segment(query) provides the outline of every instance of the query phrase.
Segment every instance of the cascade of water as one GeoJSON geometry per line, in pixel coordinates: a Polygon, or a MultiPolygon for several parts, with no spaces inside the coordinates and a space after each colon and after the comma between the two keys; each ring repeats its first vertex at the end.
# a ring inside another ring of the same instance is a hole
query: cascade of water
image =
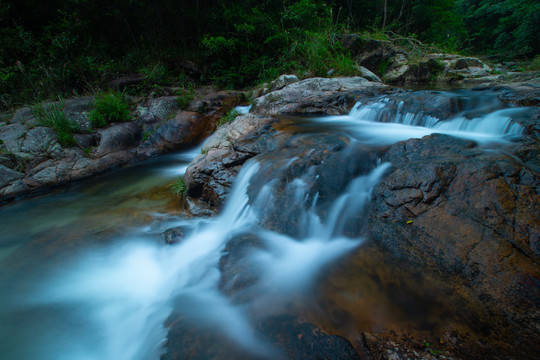
{"type": "Polygon", "coordinates": [[[440,133],[475,141],[480,144],[497,143],[505,143],[522,135],[524,129],[512,120],[527,112],[529,108],[501,108],[503,104],[495,103],[489,98],[484,106],[473,110],[467,108],[448,119],[443,120],[425,113],[421,110],[407,111],[403,101],[395,101],[386,97],[366,104],[357,103],[347,116],[335,116],[320,118],[319,121],[328,123],[340,128],[366,143],[384,145],[412,138],[418,138],[435,133],[440,133]]]}
{"type": "MultiPolygon", "coordinates": [[[[182,225],[189,228],[180,244],[164,248],[158,244],[149,243],[149,231],[130,235],[129,243],[87,252],[74,262],[63,266],[29,296],[26,292],[24,301],[14,296],[15,309],[20,312],[37,311],[44,314],[46,320],[38,329],[41,335],[38,346],[21,358],[60,359],[122,359],[137,360],[159,358],[166,335],[163,324],[173,307],[191,327],[204,327],[227,337],[250,352],[270,357],[275,354],[253,327],[255,313],[258,318],[274,314],[291,302],[306,296],[314,280],[325,266],[360,245],[364,239],[357,236],[349,237],[346,230],[350,223],[361,221],[372,188],[381,178],[390,165],[380,164],[370,171],[349,180],[343,191],[326,203],[325,216],[321,215],[319,193],[313,193],[313,179],[318,175],[309,167],[303,175],[288,180],[283,188],[272,176],[257,184],[255,177],[270,165],[260,160],[251,160],[244,164],[220,216],[211,219],[182,221],[182,225]],[[257,239],[257,246],[246,249],[244,260],[254,280],[239,291],[241,297],[225,296],[223,282],[227,280],[219,264],[227,251],[236,251],[230,244],[246,233],[257,239]],[[285,195],[298,211],[298,234],[292,236],[285,231],[269,230],[264,221],[270,213],[279,211],[284,202],[278,200],[285,195]]],[[[387,144],[436,132],[470,139],[480,142],[503,142],[514,136],[519,136],[524,129],[512,121],[525,109],[500,109],[498,104],[488,102],[484,112],[462,112],[446,120],[407,110],[403,103],[386,98],[367,104],[356,104],[349,115],[320,118],[316,120],[347,132],[365,144],[387,144]]],[[[289,157],[272,164],[279,172],[292,167],[300,157],[289,157]]],[[[172,169],[160,169],[171,177],[184,174],[186,164],[172,169]]],[[[181,157],[193,157],[201,151],[197,148],[181,157]]],[[[0,336],[10,331],[3,328],[0,320],[0,336]]]]}
{"type": "MultiPolygon", "coordinates": [[[[57,359],[141,359],[158,358],[166,335],[162,325],[173,303],[178,304],[185,320],[212,328],[251,352],[267,356],[274,352],[252,329],[248,313],[257,313],[260,318],[270,315],[292,300],[304,295],[317,274],[325,265],[359,245],[362,239],[347,239],[342,232],[344,221],[358,213],[368,200],[371,187],[377,182],[389,165],[384,163],[368,174],[357,177],[335,202],[325,220],[315,213],[316,201],[312,201],[303,217],[303,222],[308,229],[300,240],[260,227],[261,218],[275,197],[272,180],[263,185],[251,202],[248,195],[251,180],[261,166],[257,161],[250,161],[242,169],[221,215],[212,219],[177,245],[164,248],[131,239],[129,245],[97,251],[91,256],[87,254],[76,263],[65,267],[50,281],[43,284],[43,288],[37,289],[35,297],[26,300],[26,306],[46,306],[70,304],[78,309],[75,318],[82,323],[81,329],[92,327],[100,328],[99,338],[85,337],[78,333],[64,337],[65,345],[57,359]],[[265,247],[251,249],[246,260],[258,269],[256,282],[245,290],[251,300],[241,305],[234,305],[220,290],[219,262],[228,241],[247,231],[260,238],[265,247]]],[[[297,178],[289,184],[295,191],[297,201],[307,201],[308,185],[297,178]]],[[[290,166],[292,162],[287,160],[284,166],[290,166]]],[[[44,359],[53,358],[45,354],[44,359]]]]}

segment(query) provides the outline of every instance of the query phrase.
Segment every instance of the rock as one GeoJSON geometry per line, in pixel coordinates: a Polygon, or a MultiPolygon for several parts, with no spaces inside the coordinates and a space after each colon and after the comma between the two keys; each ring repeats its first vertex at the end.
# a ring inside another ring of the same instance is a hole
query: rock
{"type": "Polygon", "coordinates": [[[503,83],[509,80],[508,79],[505,75],[498,74],[500,75],[483,76],[468,78],[466,77],[463,81],[466,83],[473,83],[487,85],[493,85],[503,83]]]}
{"type": "Polygon", "coordinates": [[[98,135],[100,138],[99,145],[94,154],[97,157],[101,157],[111,153],[127,150],[139,144],[142,136],[142,128],[135,122],[128,122],[126,123],[114,124],[106,129],[98,130],[98,135]]]}
{"type": "Polygon", "coordinates": [[[350,78],[312,78],[300,81],[289,85],[280,90],[274,91],[256,99],[250,111],[254,113],[275,114],[342,114],[347,112],[349,107],[359,98],[363,96],[379,94],[387,87],[379,83],[372,82],[360,77],[352,77],[350,78]]]}
{"type": "Polygon", "coordinates": [[[455,61],[453,68],[458,70],[461,69],[465,69],[473,67],[478,67],[482,68],[484,66],[483,62],[476,58],[460,58],[456,60],[455,61]]]}
{"type": "MultiPolygon", "coordinates": [[[[488,71],[485,70],[481,67],[469,67],[468,69],[470,77],[485,77],[490,75],[488,71]]],[[[496,76],[500,76],[504,77],[504,75],[498,75],[496,76]]]]}
{"type": "Polygon", "coordinates": [[[208,118],[196,113],[184,111],[179,111],[173,119],[166,121],[160,125],[157,129],[137,150],[138,158],[143,158],[152,156],[169,151],[178,149],[192,145],[198,142],[207,134],[210,129],[210,124],[208,118]]]}
{"type": "Polygon", "coordinates": [[[57,156],[62,150],[61,146],[57,141],[56,133],[51,128],[45,127],[37,127],[32,129],[23,135],[20,144],[19,151],[33,155],[40,158],[57,156]]]}
{"type": "Polygon", "coordinates": [[[381,75],[383,74],[388,66],[393,63],[396,56],[406,58],[408,57],[407,52],[393,45],[390,41],[372,40],[361,40],[358,37],[351,46],[352,53],[357,55],[356,63],[367,68],[376,74],[381,75]]]}
{"type": "Polygon", "coordinates": [[[136,112],[138,121],[144,124],[149,124],[166,120],[168,116],[172,115],[179,109],[178,98],[177,96],[167,96],[148,100],[148,102],[145,106],[141,105],[138,106],[136,112]]]}
{"type": "Polygon", "coordinates": [[[356,66],[355,64],[355,69],[357,69],[360,73],[361,77],[373,82],[382,82],[382,80],[376,75],[368,69],[362,66],[356,66]]]}
{"type": "Polygon", "coordinates": [[[141,74],[129,74],[131,75],[127,75],[119,77],[109,83],[109,87],[112,89],[121,91],[125,89],[126,87],[136,85],[143,83],[146,79],[146,76],[141,74]]]}
{"type": "Polygon", "coordinates": [[[274,117],[249,114],[239,116],[232,122],[221,127],[203,144],[202,153],[191,162],[187,169],[184,178],[189,196],[200,197],[214,205],[218,206],[222,205],[225,195],[229,192],[231,184],[242,165],[249,159],[259,153],[269,151],[276,148],[283,141],[283,136],[272,137],[276,133],[270,130],[273,123],[278,122],[274,117]]]}
{"type": "Polygon", "coordinates": [[[184,238],[184,234],[182,230],[182,228],[178,227],[174,228],[166,229],[164,233],[165,243],[169,245],[178,243],[184,238]]]}
{"type": "MultiPolygon", "coordinates": [[[[508,342],[519,348],[525,346],[526,339],[534,335],[540,325],[540,312],[536,303],[540,295],[540,272],[537,265],[540,255],[540,213],[536,205],[540,200],[537,189],[540,183],[535,165],[525,166],[514,158],[500,153],[482,151],[474,147],[474,143],[441,135],[434,135],[419,139],[410,140],[392,145],[382,159],[392,162],[395,168],[373,191],[374,204],[370,217],[370,238],[396,256],[425,269],[435,269],[445,277],[462,279],[464,285],[460,288],[494,314],[499,314],[504,320],[497,327],[497,331],[504,332],[508,342]]],[[[533,350],[528,343],[528,351],[539,352],[538,345],[533,350]]]]}
{"type": "Polygon", "coordinates": [[[443,71],[444,65],[440,62],[438,60],[432,59],[423,60],[417,63],[411,64],[403,58],[398,61],[395,60],[389,71],[384,76],[384,80],[389,83],[424,83],[432,81],[443,71]]]}
{"type": "Polygon", "coordinates": [[[30,120],[32,120],[34,117],[30,107],[23,107],[19,109],[13,114],[13,116],[10,121],[11,124],[17,123],[21,123],[23,124],[30,120]]]}
{"type": "Polygon", "coordinates": [[[23,124],[19,122],[17,122],[0,128],[0,140],[2,140],[3,146],[7,151],[14,152],[20,152],[20,143],[23,138],[26,137],[27,130],[23,124]]]}
{"type": "Polygon", "coordinates": [[[298,77],[295,75],[287,75],[285,74],[280,76],[275,80],[270,83],[270,91],[274,91],[279,90],[288,85],[299,81],[298,77]]]}
{"type": "Polygon", "coordinates": [[[95,97],[91,96],[86,96],[88,97],[84,97],[66,100],[64,102],[64,111],[69,120],[75,123],[78,127],[80,132],[90,132],[94,129],[92,125],[88,118],[88,114],[93,108],[95,97]]]}
{"type": "Polygon", "coordinates": [[[10,183],[16,180],[20,179],[24,177],[24,174],[22,173],[9,168],[3,165],[0,165],[0,188],[2,188],[6,186],[10,183]]]}
{"type": "Polygon", "coordinates": [[[540,102],[540,77],[526,82],[518,83],[493,86],[487,88],[498,93],[498,97],[504,102],[522,106],[537,106],[540,102]]]}
{"type": "Polygon", "coordinates": [[[78,147],[85,149],[97,146],[99,142],[99,138],[96,134],[92,133],[94,134],[73,134],[74,137],[76,141],[78,147]]]}
{"type": "Polygon", "coordinates": [[[167,341],[165,345],[166,351],[160,359],[167,360],[172,360],[189,358],[194,359],[227,359],[250,360],[276,359],[307,360],[330,359],[353,360],[360,359],[350,342],[341,336],[328,334],[313,324],[285,314],[259,320],[256,325],[262,336],[263,347],[256,349],[249,349],[243,348],[235,343],[216,334],[215,330],[196,327],[185,314],[185,310],[179,305],[179,309],[174,311],[165,322],[168,332],[167,341]]]}

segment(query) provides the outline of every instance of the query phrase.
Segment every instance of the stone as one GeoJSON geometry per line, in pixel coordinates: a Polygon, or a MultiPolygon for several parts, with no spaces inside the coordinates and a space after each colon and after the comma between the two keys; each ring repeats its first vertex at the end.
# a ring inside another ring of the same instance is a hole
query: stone
{"type": "Polygon", "coordinates": [[[137,85],[142,83],[146,80],[146,76],[142,74],[131,74],[129,75],[121,76],[117,78],[109,83],[109,87],[112,89],[121,91],[125,89],[127,87],[137,85]]]}
{"type": "Polygon", "coordinates": [[[182,228],[178,227],[174,228],[172,228],[165,230],[164,235],[164,237],[165,243],[169,245],[178,243],[183,239],[184,235],[182,228]]]}
{"type": "Polygon", "coordinates": [[[188,195],[195,197],[200,197],[214,205],[221,206],[230,189],[231,185],[241,166],[249,159],[259,153],[265,152],[275,148],[284,141],[282,137],[272,137],[271,125],[278,119],[268,116],[245,114],[237,117],[234,121],[219,128],[205,143],[202,148],[202,154],[195,158],[188,167],[184,176],[188,195]]]}
{"type": "Polygon", "coordinates": [[[210,123],[207,117],[196,113],[184,111],[179,111],[173,119],[163,122],[155,131],[137,150],[138,158],[143,158],[153,156],[162,153],[187,147],[195,144],[203,138],[210,131],[210,123]]]}
{"type": "Polygon", "coordinates": [[[2,188],[14,181],[20,179],[24,177],[24,174],[22,173],[9,168],[3,165],[0,165],[0,188],[2,188]]]}
{"type": "Polygon", "coordinates": [[[138,145],[142,137],[142,128],[135,122],[128,122],[126,123],[121,123],[115,124],[105,129],[98,130],[98,135],[100,138],[99,144],[94,154],[97,158],[112,153],[126,150],[134,147],[138,145]]]}
{"type": "Polygon", "coordinates": [[[280,76],[275,80],[270,83],[270,91],[274,91],[279,90],[288,85],[299,81],[298,77],[295,75],[289,75],[285,74],[280,76]]]}
{"type": "Polygon", "coordinates": [[[357,69],[360,73],[361,77],[373,82],[382,82],[382,80],[375,74],[368,69],[362,66],[356,66],[355,64],[355,69],[357,69]]]}
{"type": "Polygon", "coordinates": [[[167,96],[148,100],[148,103],[145,105],[138,105],[136,112],[138,121],[144,124],[149,124],[166,120],[168,116],[174,114],[179,108],[177,96],[167,96]]]}
{"type": "Polygon", "coordinates": [[[343,78],[312,78],[303,80],[289,85],[280,90],[274,91],[267,94],[254,100],[253,106],[250,111],[254,113],[262,113],[270,115],[277,114],[325,114],[330,115],[343,114],[347,112],[350,106],[360,97],[365,96],[379,94],[387,87],[383,84],[371,82],[361,77],[343,78]]]}
{"type": "Polygon", "coordinates": [[[436,269],[446,277],[463,279],[462,290],[492,312],[505,319],[496,329],[509,335],[508,341],[518,348],[524,345],[523,341],[533,335],[540,323],[540,313],[535,300],[540,297],[539,287],[531,284],[540,284],[540,271],[536,265],[540,256],[540,213],[536,205],[540,200],[537,190],[540,182],[538,173],[530,167],[500,153],[486,152],[476,148],[472,142],[443,135],[433,135],[420,139],[412,139],[391,146],[383,157],[383,161],[391,161],[395,167],[373,190],[374,203],[370,217],[370,238],[396,256],[425,269],[436,269]]]}
{"type": "Polygon", "coordinates": [[[453,68],[456,69],[464,69],[472,67],[483,67],[483,64],[484,65],[482,61],[476,58],[472,58],[468,57],[469,58],[460,58],[455,61],[453,68]]]}

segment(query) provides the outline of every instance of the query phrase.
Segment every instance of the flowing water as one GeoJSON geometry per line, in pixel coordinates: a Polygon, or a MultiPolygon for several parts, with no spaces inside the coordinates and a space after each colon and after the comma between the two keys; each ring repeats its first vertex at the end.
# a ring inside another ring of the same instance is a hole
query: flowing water
{"type": "MultiPolygon", "coordinates": [[[[392,164],[376,161],[365,170],[348,179],[342,190],[324,204],[310,186],[310,178],[316,176],[310,169],[287,181],[285,191],[278,191],[276,178],[261,179],[260,174],[280,174],[294,166],[298,159],[293,153],[278,161],[261,158],[252,159],[244,165],[219,216],[212,218],[185,218],[167,186],[184,173],[188,163],[199,151],[198,149],[165,156],[74,185],[62,191],[0,207],[0,349],[3,359],[82,359],[159,359],[168,334],[164,324],[173,310],[190,329],[214,332],[224,343],[229,342],[255,356],[278,358],[280,353],[256,327],[257,321],[283,312],[292,303],[312,303],[316,297],[317,279],[340,259],[353,251],[361,251],[364,240],[361,232],[352,234],[345,229],[350,222],[360,222],[372,188],[392,164]],[[242,252],[242,266],[249,270],[249,281],[234,293],[226,287],[235,281],[234,276],[223,283],[223,256],[236,254],[233,242],[249,236],[256,245],[242,252]],[[293,234],[265,226],[265,218],[282,203],[281,195],[294,204],[300,230],[293,234]],[[164,246],[162,231],[172,227],[180,227],[185,236],[178,245],[164,246]]],[[[484,146],[500,147],[519,137],[524,130],[512,119],[528,115],[529,109],[508,108],[488,94],[457,92],[436,94],[436,96],[461,100],[461,110],[444,120],[417,110],[411,110],[403,100],[385,97],[355,106],[347,116],[285,119],[300,137],[308,133],[343,133],[350,138],[349,146],[361,145],[373,149],[399,141],[436,132],[473,140],[484,146]]]]}

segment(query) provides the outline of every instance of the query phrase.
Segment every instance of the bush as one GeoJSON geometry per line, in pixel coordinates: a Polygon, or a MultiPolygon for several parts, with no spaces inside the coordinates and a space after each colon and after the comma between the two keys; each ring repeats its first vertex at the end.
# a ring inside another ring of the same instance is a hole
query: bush
{"type": "Polygon", "coordinates": [[[108,93],[101,93],[96,96],[94,108],[89,115],[89,119],[95,128],[102,127],[114,122],[122,122],[129,121],[131,118],[128,104],[125,98],[122,94],[114,92],[108,93]]]}
{"type": "Polygon", "coordinates": [[[64,147],[74,146],[76,143],[73,133],[79,131],[79,126],[68,119],[64,111],[64,102],[60,98],[58,102],[45,105],[41,103],[34,105],[31,109],[34,116],[43,126],[51,127],[56,132],[59,143],[64,147]]]}
{"type": "Polygon", "coordinates": [[[185,110],[189,107],[190,102],[194,99],[195,94],[194,91],[194,87],[192,83],[187,83],[187,85],[176,91],[177,97],[177,101],[180,108],[180,109],[185,110]]]}

